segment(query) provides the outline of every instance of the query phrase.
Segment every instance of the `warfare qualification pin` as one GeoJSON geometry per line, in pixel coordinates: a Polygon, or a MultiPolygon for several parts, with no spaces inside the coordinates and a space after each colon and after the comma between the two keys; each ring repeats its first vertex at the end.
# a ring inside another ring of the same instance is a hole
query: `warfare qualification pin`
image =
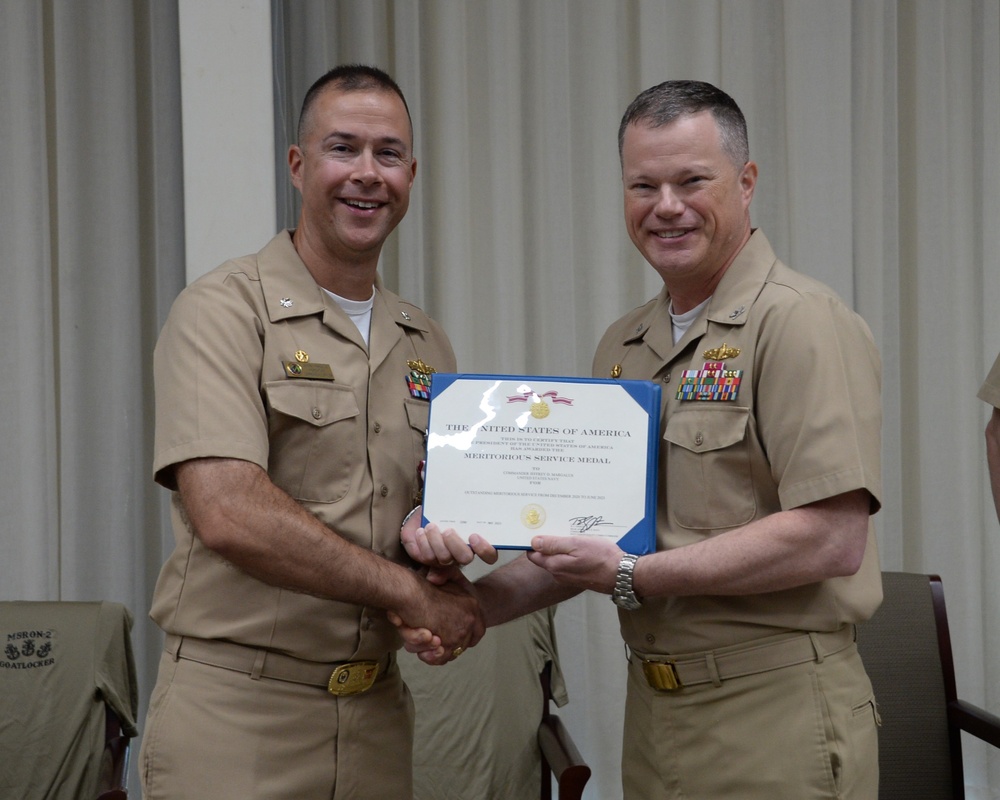
{"type": "Polygon", "coordinates": [[[721,346],[704,351],[703,357],[711,361],[717,362],[724,361],[737,357],[742,351],[738,348],[729,347],[725,342],[721,346]]]}
{"type": "Polygon", "coordinates": [[[428,375],[436,373],[436,369],[428,365],[420,359],[415,360],[407,360],[407,365],[410,369],[423,374],[428,375]]]}

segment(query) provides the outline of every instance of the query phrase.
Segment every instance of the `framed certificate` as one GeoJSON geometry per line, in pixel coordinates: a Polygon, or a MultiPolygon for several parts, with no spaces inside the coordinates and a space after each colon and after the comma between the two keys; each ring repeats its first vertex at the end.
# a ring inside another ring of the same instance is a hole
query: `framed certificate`
{"type": "Polygon", "coordinates": [[[626,552],[644,554],[655,550],[655,504],[660,402],[660,385],[644,381],[463,374],[434,374],[431,389],[423,511],[424,521],[455,529],[463,538],[478,532],[496,547],[528,549],[534,535],[597,536],[613,539],[626,552]]]}

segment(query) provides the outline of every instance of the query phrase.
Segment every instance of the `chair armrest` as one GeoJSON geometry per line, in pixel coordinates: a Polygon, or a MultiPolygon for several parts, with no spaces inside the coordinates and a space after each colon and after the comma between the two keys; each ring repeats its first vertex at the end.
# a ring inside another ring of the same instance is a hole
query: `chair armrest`
{"type": "Polygon", "coordinates": [[[956,700],[948,705],[948,716],[954,725],[995,747],[1000,748],[1000,717],[963,700],[956,700]]]}
{"type": "Polygon", "coordinates": [[[104,790],[98,796],[97,800],[127,800],[127,777],[130,753],[131,739],[124,735],[120,719],[110,706],[105,706],[106,717],[104,762],[107,766],[108,772],[104,774],[101,786],[104,790]]]}
{"type": "Polygon", "coordinates": [[[579,797],[591,775],[591,769],[585,762],[559,717],[550,713],[540,724],[538,732],[538,742],[544,758],[548,763],[560,786],[560,797],[579,797]],[[573,793],[563,795],[566,790],[573,793]]]}

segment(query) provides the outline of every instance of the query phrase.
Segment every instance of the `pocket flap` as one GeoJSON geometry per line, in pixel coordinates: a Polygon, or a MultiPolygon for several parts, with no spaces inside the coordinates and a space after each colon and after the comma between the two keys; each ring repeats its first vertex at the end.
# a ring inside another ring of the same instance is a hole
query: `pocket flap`
{"type": "Polygon", "coordinates": [[[285,381],[265,383],[265,389],[270,407],[274,411],[303,421],[318,427],[325,426],[341,420],[357,416],[360,412],[354,392],[350,387],[321,382],[285,381]]]}
{"type": "Polygon", "coordinates": [[[664,437],[668,442],[694,452],[699,453],[722,449],[733,445],[745,439],[750,410],[745,407],[723,406],[719,405],[712,408],[689,408],[673,413],[667,423],[664,437]]]}
{"type": "Polygon", "coordinates": [[[419,432],[424,434],[428,431],[429,415],[429,402],[421,400],[405,399],[405,409],[410,427],[419,432]]]}

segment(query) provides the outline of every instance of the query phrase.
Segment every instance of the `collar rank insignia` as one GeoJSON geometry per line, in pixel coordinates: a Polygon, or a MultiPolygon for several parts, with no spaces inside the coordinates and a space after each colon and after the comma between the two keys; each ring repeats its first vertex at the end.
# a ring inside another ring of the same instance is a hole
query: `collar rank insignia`
{"type": "Polygon", "coordinates": [[[724,361],[707,361],[701,370],[683,370],[676,400],[715,401],[736,400],[742,377],[743,370],[726,369],[724,361]]]}
{"type": "Polygon", "coordinates": [[[407,365],[411,370],[409,374],[406,378],[407,385],[411,395],[416,398],[429,400],[429,396],[432,374],[436,373],[436,369],[428,365],[420,359],[407,361],[407,365]]]}

